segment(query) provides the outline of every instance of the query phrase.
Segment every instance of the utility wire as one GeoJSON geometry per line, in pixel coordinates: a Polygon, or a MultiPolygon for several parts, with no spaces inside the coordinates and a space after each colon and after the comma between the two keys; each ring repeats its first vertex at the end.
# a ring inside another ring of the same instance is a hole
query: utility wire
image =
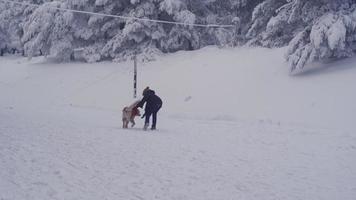
{"type": "MultiPolygon", "coordinates": [[[[127,20],[133,20],[149,22],[153,22],[167,24],[183,25],[190,26],[198,27],[211,28],[225,28],[234,27],[234,25],[230,25],[210,24],[203,24],[189,23],[177,22],[161,20],[157,20],[144,18],[133,17],[116,15],[106,14],[102,13],[98,13],[86,11],[70,9],[55,7],[51,6],[47,6],[47,7],[58,10],[84,14],[94,15],[101,16],[116,18],[127,20]]],[[[23,2],[19,2],[10,0],[0,0],[1,1],[6,3],[10,3],[20,5],[35,7],[39,7],[42,5],[23,2]]]]}

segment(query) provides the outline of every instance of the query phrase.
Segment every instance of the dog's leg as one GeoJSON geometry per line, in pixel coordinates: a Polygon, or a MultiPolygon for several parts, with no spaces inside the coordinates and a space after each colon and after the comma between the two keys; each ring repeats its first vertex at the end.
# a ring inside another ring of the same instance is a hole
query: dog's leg
{"type": "Polygon", "coordinates": [[[123,122],[123,128],[126,129],[128,128],[128,122],[129,121],[125,120],[123,122]]]}
{"type": "Polygon", "coordinates": [[[130,121],[131,123],[131,127],[134,127],[135,126],[135,122],[134,119],[132,119],[130,121]]]}

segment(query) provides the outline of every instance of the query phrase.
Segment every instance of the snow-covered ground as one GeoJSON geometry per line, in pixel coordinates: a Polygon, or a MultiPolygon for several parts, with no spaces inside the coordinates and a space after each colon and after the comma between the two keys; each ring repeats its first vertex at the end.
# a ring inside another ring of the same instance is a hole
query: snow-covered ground
{"type": "Polygon", "coordinates": [[[0,200],[31,200],[59,199],[88,200],[108,199],[217,200],[223,199],[274,200],[320,199],[325,200],[353,200],[356,196],[356,92],[356,58],[331,64],[323,70],[315,70],[301,76],[288,76],[288,69],[282,58],[283,49],[272,50],[264,49],[229,49],[221,50],[209,47],[198,51],[178,53],[161,57],[155,62],[139,65],[139,95],[144,87],[149,86],[164,100],[163,108],[159,114],[158,131],[141,131],[142,122],[139,118],[136,129],[121,130],[121,109],[132,102],[132,63],[56,64],[37,58],[31,61],[14,57],[0,57],[0,200]]]}

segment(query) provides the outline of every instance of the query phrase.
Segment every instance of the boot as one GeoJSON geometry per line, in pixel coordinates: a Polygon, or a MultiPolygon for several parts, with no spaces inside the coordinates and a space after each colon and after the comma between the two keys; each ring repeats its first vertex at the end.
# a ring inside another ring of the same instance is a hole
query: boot
{"type": "Polygon", "coordinates": [[[145,130],[147,130],[149,126],[148,122],[147,124],[146,122],[143,128],[145,130]]]}

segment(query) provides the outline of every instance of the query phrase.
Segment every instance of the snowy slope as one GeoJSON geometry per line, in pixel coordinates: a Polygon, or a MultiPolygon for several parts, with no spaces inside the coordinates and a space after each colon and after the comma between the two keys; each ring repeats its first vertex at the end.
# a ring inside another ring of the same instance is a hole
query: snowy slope
{"type": "Polygon", "coordinates": [[[356,111],[354,87],[356,80],[355,60],[345,60],[321,71],[315,71],[302,76],[290,77],[281,55],[284,50],[250,49],[219,50],[215,48],[206,48],[199,51],[178,53],[162,57],[155,62],[139,65],[139,91],[148,86],[156,90],[165,102],[160,113],[157,132],[144,132],[140,130],[142,123],[140,119],[136,129],[121,130],[121,108],[132,102],[132,63],[54,64],[39,58],[29,61],[22,58],[6,57],[0,59],[0,199],[190,199],[198,200],[215,199],[339,199],[352,200],[356,195],[356,141],[354,120],[356,111]]]}

